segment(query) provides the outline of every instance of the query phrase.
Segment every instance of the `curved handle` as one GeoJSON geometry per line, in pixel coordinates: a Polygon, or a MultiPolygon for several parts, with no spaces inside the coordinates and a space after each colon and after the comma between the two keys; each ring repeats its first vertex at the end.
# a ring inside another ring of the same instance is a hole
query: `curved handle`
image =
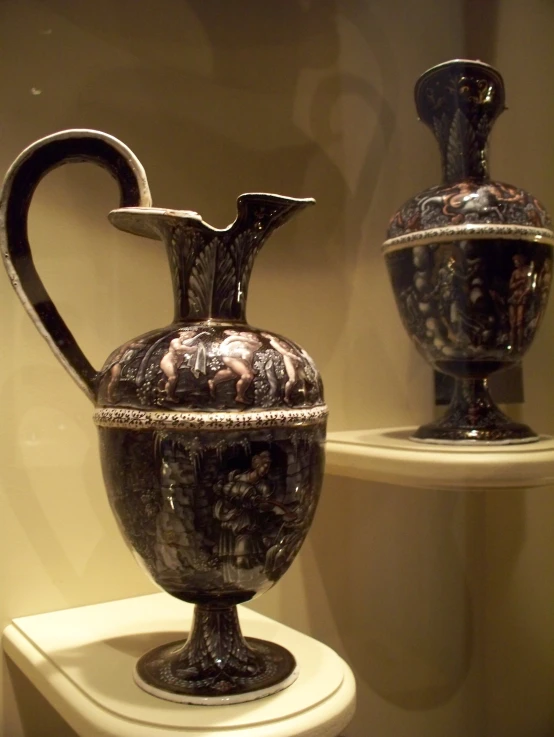
{"type": "Polygon", "coordinates": [[[13,286],[33,322],[63,366],[92,401],[96,400],[96,380],[98,373],[89,362],[51,300],[35,268],[27,235],[27,225],[29,206],[36,187],[45,175],[62,164],[74,162],[92,162],[105,168],[119,183],[121,207],[151,207],[151,198],[144,169],[132,151],[116,138],[98,131],[74,129],[59,132],[37,141],[22,152],[9,169],[0,194],[0,246],[5,266],[13,286]]]}

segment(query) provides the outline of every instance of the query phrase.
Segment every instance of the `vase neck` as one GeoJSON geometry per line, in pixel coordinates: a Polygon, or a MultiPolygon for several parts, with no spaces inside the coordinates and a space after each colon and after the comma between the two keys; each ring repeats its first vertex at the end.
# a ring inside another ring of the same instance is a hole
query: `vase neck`
{"type": "Polygon", "coordinates": [[[419,79],[415,89],[416,106],[420,119],[431,128],[438,142],[441,154],[443,183],[450,184],[466,179],[485,181],[489,180],[487,151],[489,134],[496,119],[505,108],[505,97],[503,80],[495,69],[480,62],[460,60],[453,60],[430,69],[419,79]]]}
{"type": "Polygon", "coordinates": [[[246,303],[250,276],[254,260],[269,232],[263,237],[246,229],[239,233],[213,231],[200,224],[184,221],[169,228],[163,234],[170,266],[174,299],[174,322],[211,319],[212,320],[246,322],[246,303]]]}
{"type": "Polygon", "coordinates": [[[220,230],[207,225],[197,213],[156,209],[123,208],[109,213],[112,223],[123,230],[163,240],[166,246],[171,270],[175,307],[174,322],[211,319],[226,322],[245,322],[248,285],[255,257],[267,239],[276,228],[283,224],[296,212],[314,202],[310,199],[297,199],[266,194],[248,194],[240,196],[237,203],[237,219],[228,228],[220,230]]]}

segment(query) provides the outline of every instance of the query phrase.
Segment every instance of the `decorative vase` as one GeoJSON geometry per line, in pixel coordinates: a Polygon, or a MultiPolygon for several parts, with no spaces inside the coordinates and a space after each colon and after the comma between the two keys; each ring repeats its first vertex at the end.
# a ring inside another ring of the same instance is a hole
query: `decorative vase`
{"type": "Polygon", "coordinates": [[[269,589],[291,565],[312,523],[323,477],[326,410],[320,377],[309,355],[289,339],[250,327],[245,318],[246,296],[254,258],[271,232],[314,201],[260,193],[239,196],[237,220],[226,229],[214,229],[193,212],[152,208],[146,175],[135,155],[119,140],[98,131],[68,130],[44,138],[23,151],[8,172],[0,200],[1,246],[6,268],[21,301],[58,359],[96,406],[94,419],[99,431],[101,463],[110,503],[125,540],[153,580],[168,593],[195,606],[192,630],[186,640],[169,643],[139,658],[134,678],[143,689],[162,698],[190,703],[217,704],[252,700],[283,689],[298,675],[294,657],[280,645],[241,636],[236,607],[269,589]],[[109,213],[110,222],[124,231],[165,241],[171,269],[175,307],[173,323],[130,340],[112,352],[100,372],[91,366],[48,296],[33,265],[27,234],[27,211],[36,185],[47,172],[68,161],[91,161],[107,169],[119,183],[122,207],[109,213]]]}
{"type": "Polygon", "coordinates": [[[552,277],[552,247],[554,240],[550,218],[536,197],[517,187],[489,179],[486,144],[493,123],[505,107],[504,85],[500,73],[485,63],[455,59],[432,68],[420,77],[414,91],[419,118],[432,129],[441,151],[443,182],[406,201],[393,217],[383,249],[397,305],[406,330],[423,356],[439,371],[456,378],[452,401],[443,418],[419,428],[411,439],[431,443],[524,443],[539,439],[528,426],[511,420],[496,406],[487,389],[487,377],[519,362],[531,343],[545,311],[552,277]]]}

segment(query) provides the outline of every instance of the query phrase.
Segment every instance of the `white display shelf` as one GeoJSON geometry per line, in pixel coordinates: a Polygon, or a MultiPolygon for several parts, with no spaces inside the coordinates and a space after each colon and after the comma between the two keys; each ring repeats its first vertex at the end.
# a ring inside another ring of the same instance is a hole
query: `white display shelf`
{"type": "Polygon", "coordinates": [[[415,428],[387,428],[383,429],[333,432],[327,436],[326,473],[375,482],[418,488],[464,491],[479,491],[497,489],[531,488],[554,483],[554,438],[547,436],[541,437],[537,442],[518,445],[461,445],[457,446],[419,443],[408,439],[415,428]]]}
{"type": "Polygon", "coordinates": [[[355,705],[355,682],[350,668],[334,651],[317,641],[243,607],[239,607],[242,626],[246,635],[271,640],[287,647],[296,657],[300,672],[297,681],[281,692],[253,702],[219,706],[190,706],[162,700],[148,694],[135,685],[132,674],[136,659],[151,647],[180,638],[190,625],[193,608],[163,593],[15,619],[4,631],[3,646],[7,654],[78,735],[85,737],[160,737],[168,735],[194,737],[309,737],[336,737],[352,718],[355,705]]]}

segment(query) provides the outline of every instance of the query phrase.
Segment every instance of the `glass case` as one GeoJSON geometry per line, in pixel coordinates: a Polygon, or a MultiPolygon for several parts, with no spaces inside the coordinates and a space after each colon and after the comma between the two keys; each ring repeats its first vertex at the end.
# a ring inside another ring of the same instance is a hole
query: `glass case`
{"type": "MultiPolygon", "coordinates": [[[[550,532],[554,501],[554,393],[551,387],[554,310],[551,300],[522,368],[523,400],[502,406],[513,419],[534,428],[541,440],[523,447],[449,449],[410,443],[410,430],[445,412],[436,397],[433,372],[403,330],[381,249],[393,213],[409,198],[440,180],[440,161],[431,135],[418,120],[413,97],[414,82],[426,69],[453,58],[479,59],[497,68],[505,79],[507,108],[491,134],[490,160],[495,179],[518,184],[554,210],[554,151],[549,114],[554,92],[550,69],[554,8],[540,0],[491,2],[475,0],[384,0],[257,2],[253,0],[162,0],[154,6],[120,0],[73,3],[62,0],[4,0],[0,5],[2,108],[0,132],[0,174],[29,143],[67,127],[97,129],[123,140],[145,164],[155,205],[198,212],[218,229],[234,221],[236,197],[243,192],[272,192],[316,200],[316,205],[276,234],[257,259],[249,289],[248,321],[303,346],[321,371],[329,413],[326,473],[317,515],[300,555],[278,585],[248,606],[330,646],[351,666],[357,679],[358,705],[345,737],[376,733],[416,737],[515,736],[553,732],[554,548],[550,532]]],[[[14,618],[152,593],[156,591],[125,546],[105,496],[91,405],[65,376],[4,278],[0,283],[4,348],[0,458],[2,627],[14,618]]],[[[173,305],[164,251],[158,242],[115,231],[105,216],[118,205],[117,186],[101,169],[81,164],[52,171],[36,190],[28,224],[36,268],[59,310],[93,365],[99,366],[113,347],[170,322],[173,305]]],[[[4,670],[3,733],[12,737],[72,733],[10,663],[4,670]]]]}

